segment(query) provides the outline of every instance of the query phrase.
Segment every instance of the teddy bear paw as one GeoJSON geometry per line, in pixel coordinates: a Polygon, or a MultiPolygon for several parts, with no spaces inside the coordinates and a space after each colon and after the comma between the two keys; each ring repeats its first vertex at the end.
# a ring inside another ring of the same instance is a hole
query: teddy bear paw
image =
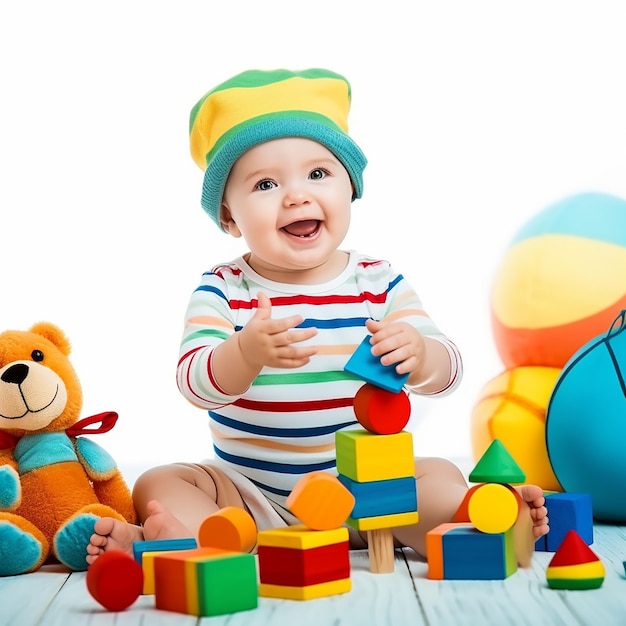
{"type": "Polygon", "coordinates": [[[21,500],[21,487],[19,475],[14,468],[9,465],[0,466],[0,510],[8,511],[16,509],[19,505],[21,500]]]}
{"type": "Polygon", "coordinates": [[[30,523],[17,516],[11,515],[0,517],[0,576],[9,576],[22,574],[33,571],[42,565],[48,553],[48,546],[46,540],[36,528],[28,529],[30,523]]]}
{"type": "Polygon", "coordinates": [[[91,536],[94,532],[94,526],[99,516],[89,513],[77,515],[73,517],[60,528],[55,535],[53,541],[53,547],[56,558],[69,568],[75,571],[83,571],[87,569],[88,565],[86,560],[87,554],[87,546],[91,536]]]}

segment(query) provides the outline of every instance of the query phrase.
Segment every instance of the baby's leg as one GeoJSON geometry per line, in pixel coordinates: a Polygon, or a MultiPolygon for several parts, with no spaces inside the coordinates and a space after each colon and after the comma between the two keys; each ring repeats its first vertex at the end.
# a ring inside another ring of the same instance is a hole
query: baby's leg
{"type": "Polygon", "coordinates": [[[393,529],[393,535],[399,545],[411,547],[422,557],[426,557],[426,534],[441,523],[450,522],[460,505],[468,489],[467,484],[460,470],[451,462],[442,458],[421,458],[415,460],[415,474],[417,482],[419,521],[416,525],[397,527],[393,529]]]}
{"type": "Polygon", "coordinates": [[[246,509],[244,502],[230,479],[218,469],[197,464],[173,464],[150,469],[138,478],[133,489],[133,500],[143,527],[130,525],[111,518],[102,518],[96,522],[95,531],[90,540],[87,559],[90,564],[103,552],[109,550],[122,550],[131,554],[133,541],[196,537],[199,527],[206,517],[226,506],[235,506],[246,509]]]}
{"type": "Polygon", "coordinates": [[[179,521],[186,530],[188,536],[196,536],[200,526],[206,517],[227,506],[234,506],[246,509],[243,499],[230,479],[220,470],[214,467],[196,464],[177,463],[150,469],[138,478],[133,489],[133,499],[140,520],[143,524],[146,539],[151,539],[152,535],[160,533],[158,527],[151,528],[151,516],[147,505],[155,499],[179,521]]]}
{"type": "MultiPolygon", "coordinates": [[[[416,459],[415,465],[417,482],[419,521],[416,525],[394,528],[393,533],[397,543],[402,546],[412,547],[421,556],[426,557],[426,533],[441,523],[451,522],[468,489],[466,481],[458,468],[448,460],[437,458],[416,459]]],[[[520,565],[525,567],[529,566],[534,552],[534,544],[537,538],[547,533],[549,529],[547,513],[542,488],[532,485],[525,485],[516,488],[523,502],[514,530],[516,556],[520,565]]]]}

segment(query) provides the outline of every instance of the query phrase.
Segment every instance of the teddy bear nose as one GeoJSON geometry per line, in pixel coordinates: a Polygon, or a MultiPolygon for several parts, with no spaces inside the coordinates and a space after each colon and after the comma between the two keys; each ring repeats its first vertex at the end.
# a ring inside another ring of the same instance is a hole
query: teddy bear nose
{"type": "Polygon", "coordinates": [[[18,385],[22,383],[28,375],[29,369],[27,365],[22,363],[17,363],[7,369],[0,377],[3,382],[16,384],[18,385]]]}

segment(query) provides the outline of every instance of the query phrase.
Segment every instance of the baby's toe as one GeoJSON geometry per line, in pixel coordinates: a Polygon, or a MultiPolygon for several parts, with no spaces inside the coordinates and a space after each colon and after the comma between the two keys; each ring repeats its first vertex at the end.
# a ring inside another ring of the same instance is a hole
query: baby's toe
{"type": "Polygon", "coordinates": [[[94,530],[96,534],[104,536],[110,535],[113,530],[115,523],[115,519],[108,517],[102,517],[97,519],[94,525],[94,530]]]}

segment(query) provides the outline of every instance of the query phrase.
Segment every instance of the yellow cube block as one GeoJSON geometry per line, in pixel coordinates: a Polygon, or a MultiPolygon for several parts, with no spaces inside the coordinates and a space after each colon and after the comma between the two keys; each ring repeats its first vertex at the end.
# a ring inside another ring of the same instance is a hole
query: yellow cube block
{"type": "Polygon", "coordinates": [[[415,471],[412,434],[406,431],[387,435],[380,435],[364,430],[354,430],[338,431],[335,436],[336,444],[337,468],[338,472],[355,481],[366,482],[413,476],[415,471]]]}
{"type": "Polygon", "coordinates": [[[303,587],[266,584],[263,583],[259,584],[259,595],[263,597],[296,600],[307,600],[341,594],[351,591],[351,579],[347,578],[323,583],[304,586],[303,587]]]}
{"type": "Polygon", "coordinates": [[[349,533],[347,527],[342,527],[329,530],[313,530],[302,524],[281,528],[277,528],[261,531],[258,534],[257,546],[263,546],[282,547],[302,550],[341,543],[349,540],[349,533]]]}

